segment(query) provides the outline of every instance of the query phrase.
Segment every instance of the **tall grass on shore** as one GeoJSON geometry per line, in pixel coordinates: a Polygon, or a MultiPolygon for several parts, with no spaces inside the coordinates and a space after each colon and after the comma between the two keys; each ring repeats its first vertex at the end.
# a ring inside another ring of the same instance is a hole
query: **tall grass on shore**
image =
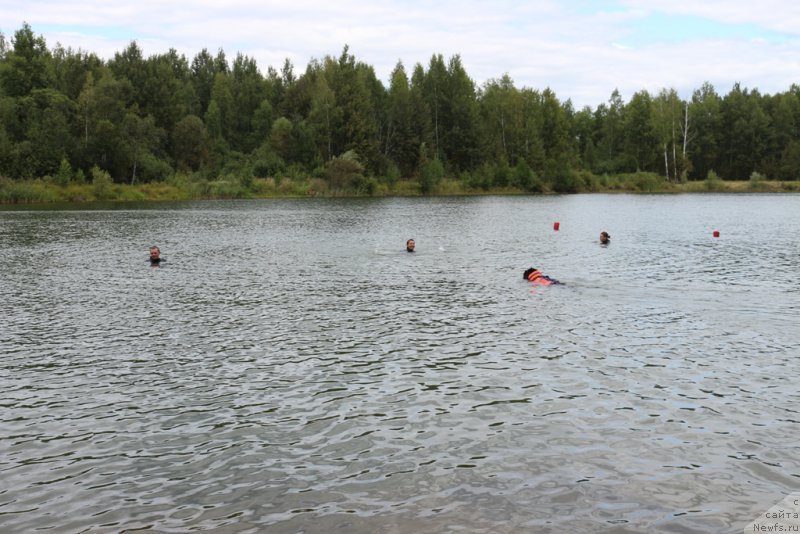
{"type": "MultiPolygon", "coordinates": [[[[419,181],[413,180],[393,180],[370,178],[359,183],[357,187],[334,187],[328,180],[312,177],[291,179],[276,177],[243,179],[233,175],[225,175],[209,180],[178,173],[164,181],[132,185],[113,183],[105,171],[93,169],[90,183],[64,182],[47,177],[35,180],[15,181],[0,177],[0,204],[73,203],[100,201],[124,201],[219,199],[368,196],[421,196],[423,192],[419,181]]],[[[757,173],[753,173],[749,180],[727,181],[720,179],[711,171],[706,180],[682,183],[666,182],[663,177],[650,173],[636,173],[620,175],[597,175],[582,173],[576,174],[570,187],[574,193],[678,193],[722,192],[731,193],[762,192],[800,192],[800,182],[769,181],[757,173]]],[[[467,180],[448,178],[440,179],[426,194],[437,196],[550,194],[558,191],[541,184],[534,190],[512,186],[492,187],[471,178],[467,180]]]]}

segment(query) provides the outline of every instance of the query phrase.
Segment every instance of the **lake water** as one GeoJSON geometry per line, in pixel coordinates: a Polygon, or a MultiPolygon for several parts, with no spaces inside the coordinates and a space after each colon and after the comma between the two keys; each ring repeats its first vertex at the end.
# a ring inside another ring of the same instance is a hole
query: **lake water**
{"type": "Polygon", "coordinates": [[[800,486],[800,195],[595,195],[413,199],[316,199],[145,204],[38,210],[5,207],[0,218],[0,532],[190,532],[348,533],[539,532],[741,532],[746,525],[800,486]],[[565,285],[532,288],[521,274],[532,265],[565,285]],[[149,244],[161,245],[164,267],[152,268],[146,260],[149,244]],[[613,236],[609,247],[597,243],[601,229],[613,236]],[[407,238],[416,238],[417,253],[404,252],[407,238]]]}

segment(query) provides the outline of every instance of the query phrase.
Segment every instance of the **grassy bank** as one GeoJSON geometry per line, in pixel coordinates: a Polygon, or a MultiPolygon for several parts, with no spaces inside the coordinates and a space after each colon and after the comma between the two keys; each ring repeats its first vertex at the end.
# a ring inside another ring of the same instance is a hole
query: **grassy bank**
{"type": "MultiPolygon", "coordinates": [[[[371,179],[358,189],[331,188],[326,180],[312,178],[301,180],[277,180],[273,178],[225,179],[210,181],[194,181],[185,176],[171,179],[165,182],[132,185],[107,183],[72,183],[60,185],[48,180],[13,181],[0,178],[0,204],[113,201],[280,198],[304,197],[387,196],[422,196],[420,185],[416,180],[400,180],[392,182],[371,179]]],[[[800,181],[745,180],[741,181],[706,180],[683,183],[671,183],[656,175],[645,173],[613,176],[579,175],[567,191],[558,191],[544,185],[533,191],[512,187],[489,187],[472,185],[460,180],[443,180],[430,189],[430,196],[547,194],[560,192],[581,193],[694,193],[711,192],[734,193],[769,192],[800,192],[800,181]]]]}

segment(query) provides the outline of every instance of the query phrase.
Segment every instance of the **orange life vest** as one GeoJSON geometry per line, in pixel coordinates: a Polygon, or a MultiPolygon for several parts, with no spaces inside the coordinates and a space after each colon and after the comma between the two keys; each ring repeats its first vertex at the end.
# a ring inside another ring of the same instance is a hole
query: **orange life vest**
{"type": "Polygon", "coordinates": [[[540,285],[550,285],[554,283],[552,280],[545,278],[543,274],[537,270],[528,275],[528,280],[533,283],[540,285]]]}

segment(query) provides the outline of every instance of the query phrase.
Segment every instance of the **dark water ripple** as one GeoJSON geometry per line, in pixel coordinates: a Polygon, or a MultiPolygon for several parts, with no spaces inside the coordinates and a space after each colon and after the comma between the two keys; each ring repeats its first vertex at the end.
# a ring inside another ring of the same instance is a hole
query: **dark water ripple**
{"type": "Polygon", "coordinates": [[[224,202],[117,210],[0,212],[0,291],[0,530],[75,532],[411,532],[717,532],[738,530],[800,486],[800,462],[797,376],[800,246],[797,195],[734,196],[717,195],[318,201],[224,202]],[[519,275],[530,264],[568,283],[564,286],[531,289],[519,275]],[[165,267],[153,270],[143,261],[150,243],[162,245],[165,267]],[[600,248],[595,239],[601,228],[612,232],[612,246],[600,248]],[[401,252],[406,237],[417,238],[418,254],[401,252]]]}

